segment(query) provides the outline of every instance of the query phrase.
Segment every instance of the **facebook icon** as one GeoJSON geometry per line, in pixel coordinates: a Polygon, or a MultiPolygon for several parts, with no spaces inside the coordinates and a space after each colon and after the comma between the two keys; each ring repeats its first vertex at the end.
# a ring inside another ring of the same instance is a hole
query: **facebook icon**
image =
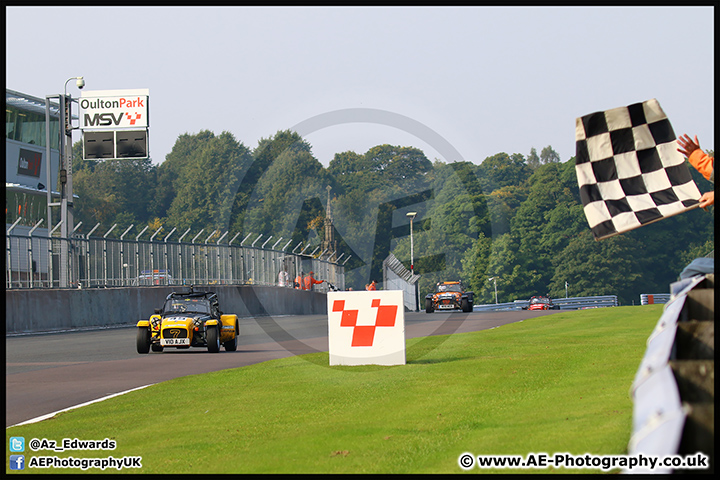
{"type": "Polygon", "coordinates": [[[24,455],[11,455],[10,458],[10,469],[13,470],[24,470],[24,466],[25,462],[24,459],[24,455]]]}

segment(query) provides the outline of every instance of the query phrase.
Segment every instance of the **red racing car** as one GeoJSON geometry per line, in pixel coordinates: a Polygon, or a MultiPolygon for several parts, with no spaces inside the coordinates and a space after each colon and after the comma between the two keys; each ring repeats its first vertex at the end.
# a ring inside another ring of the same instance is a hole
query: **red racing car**
{"type": "Polygon", "coordinates": [[[552,300],[546,296],[534,296],[530,299],[528,307],[523,308],[529,310],[559,310],[561,306],[553,304],[552,300]]]}

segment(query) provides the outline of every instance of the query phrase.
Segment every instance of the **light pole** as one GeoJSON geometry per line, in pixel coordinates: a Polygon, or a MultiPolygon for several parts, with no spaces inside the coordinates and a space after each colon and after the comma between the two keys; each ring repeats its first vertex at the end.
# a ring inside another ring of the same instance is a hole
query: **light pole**
{"type": "Polygon", "coordinates": [[[72,80],[76,80],[76,85],[80,90],[86,85],[82,76],[78,77],[72,77],[65,81],[64,94],[60,98],[61,133],[59,150],[60,158],[61,210],[62,225],[61,230],[61,254],[60,277],[60,288],[67,287],[73,282],[69,259],[70,238],[69,234],[73,231],[73,196],[72,173],[72,96],[67,94],[67,84],[72,80]]]}
{"type": "Polygon", "coordinates": [[[493,281],[494,282],[495,298],[495,303],[498,304],[497,290],[497,286],[496,277],[492,277],[488,278],[489,281],[493,281]]]}
{"type": "Polygon", "coordinates": [[[411,273],[414,279],[414,255],[413,232],[413,221],[417,214],[417,212],[409,212],[405,214],[410,220],[410,229],[411,251],[411,273]]]}
{"type": "Polygon", "coordinates": [[[566,297],[565,297],[567,300],[568,296],[568,283],[569,282],[565,281],[565,289],[566,297]]]}
{"type": "MultiPolygon", "coordinates": [[[[413,229],[413,221],[417,214],[417,212],[409,212],[405,214],[410,220],[410,226],[411,254],[411,264],[410,262],[411,270],[411,277],[414,281],[414,252],[413,229]]],[[[415,302],[416,311],[419,311],[419,306],[418,289],[417,282],[414,283],[415,298],[415,302]]]]}

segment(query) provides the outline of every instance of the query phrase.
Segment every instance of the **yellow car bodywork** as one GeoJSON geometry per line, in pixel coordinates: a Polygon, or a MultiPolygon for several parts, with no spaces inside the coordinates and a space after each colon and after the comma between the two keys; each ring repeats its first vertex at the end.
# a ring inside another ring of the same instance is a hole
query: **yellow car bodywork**
{"type": "MultiPolygon", "coordinates": [[[[151,335],[151,340],[159,340],[163,337],[160,333],[166,331],[170,334],[165,338],[178,338],[179,335],[172,335],[171,331],[180,329],[187,332],[187,336],[181,338],[189,338],[192,343],[193,334],[197,328],[194,324],[194,318],[190,317],[172,317],[172,320],[163,322],[161,315],[152,315],[149,320],[139,320],[136,326],[139,328],[146,328],[150,329],[151,335]]],[[[205,322],[205,326],[215,326],[220,324],[220,342],[223,344],[232,340],[239,335],[239,328],[237,324],[237,316],[232,314],[222,314],[219,322],[214,319],[205,322]]]]}
{"type": "MultiPolygon", "coordinates": [[[[237,347],[237,338],[239,334],[239,326],[236,314],[220,314],[216,296],[208,291],[211,300],[213,315],[196,311],[163,311],[159,309],[147,320],[140,320],[137,324],[137,347],[138,353],[147,353],[151,350],[160,351],[167,347],[183,348],[196,347],[207,347],[209,352],[216,352],[220,350],[220,346],[224,346],[226,351],[235,351],[237,347]]],[[[206,301],[202,292],[190,297],[195,301],[206,301]]],[[[173,293],[168,298],[176,298],[181,295],[173,293]]],[[[183,305],[180,299],[179,306],[183,305]]]]}

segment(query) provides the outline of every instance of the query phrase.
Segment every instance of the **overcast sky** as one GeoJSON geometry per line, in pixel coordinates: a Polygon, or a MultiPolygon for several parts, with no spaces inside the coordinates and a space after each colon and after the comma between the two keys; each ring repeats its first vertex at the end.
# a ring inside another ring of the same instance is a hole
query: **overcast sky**
{"type": "MultiPolygon", "coordinates": [[[[551,144],[565,162],[575,154],[575,118],[589,113],[657,98],[677,132],[698,135],[702,149],[714,148],[714,16],[713,7],[450,7],[399,8],[119,7],[6,7],[6,87],[38,97],[61,93],[68,78],[84,75],[87,91],[149,88],[150,152],[155,163],[163,162],[180,134],[210,130],[217,134],[227,130],[250,149],[280,130],[295,129],[312,145],[314,155],[326,166],[336,153],[351,150],[361,154],[378,144],[414,146],[443,161],[468,160],[477,163],[499,152],[528,154],[551,144]]],[[[79,98],[80,92],[71,81],[67,92],[79,98]]]]}

